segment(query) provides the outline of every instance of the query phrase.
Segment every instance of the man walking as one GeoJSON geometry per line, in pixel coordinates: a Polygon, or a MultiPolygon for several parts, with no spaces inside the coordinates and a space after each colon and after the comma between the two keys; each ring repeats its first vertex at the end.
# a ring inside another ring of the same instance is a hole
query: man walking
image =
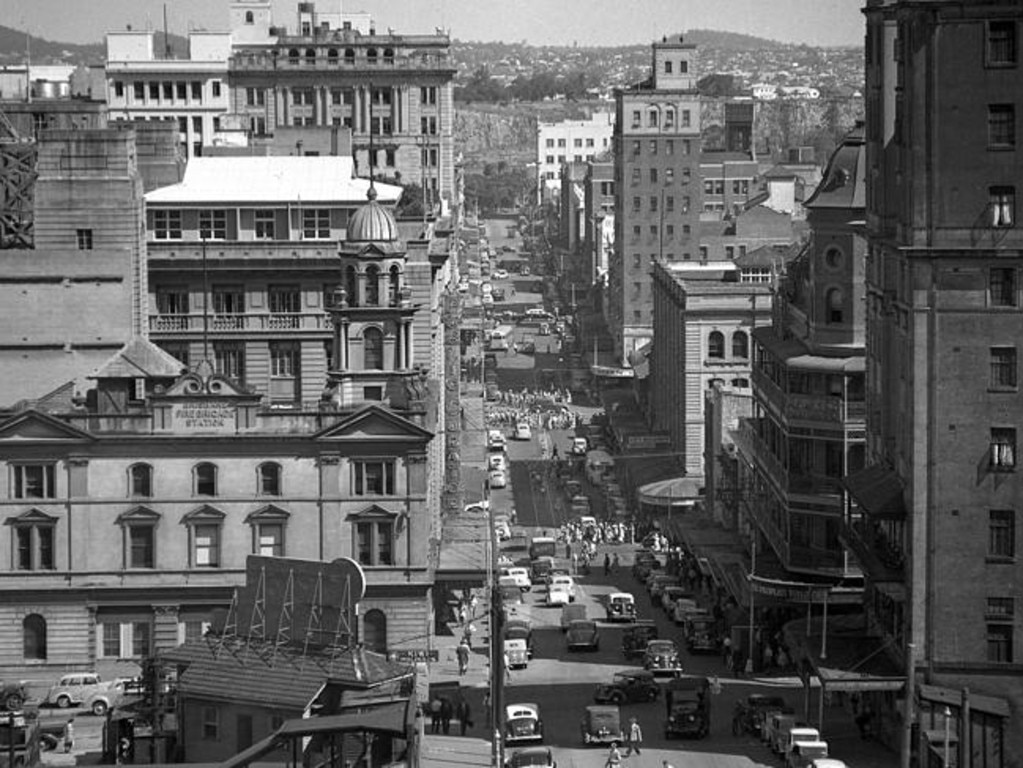
{"type": "Polygon", "coordinates": [[[616,742],[612,742],[609,751],[604,768],[620,768],[622,760],[622,756],[619,750],[616,742]]]}
{"type": "Polygon", "coordinates": [[[463,639],[456,648],[456,652],[459,669],[459,675],[462,676],[466,674],[467,669],[469,662],[471,650],[467,642],[463,639]]]}
{"type": "Polygon", "coordinates": [[[641,755],[641,746],[643,737],[641,728],[636,718],[631,717],[628,735],[628,748],[626,754],[628,756],[634,753],[637,755],[641,755]]]}
{"type": "Polygon", "coordinates": [[[460,700],[457,707],[457,717],[459,721],[462,737],[466,734],[467,729],[473,726],[470,706],[467,700],[463,696],[460,700]]]}

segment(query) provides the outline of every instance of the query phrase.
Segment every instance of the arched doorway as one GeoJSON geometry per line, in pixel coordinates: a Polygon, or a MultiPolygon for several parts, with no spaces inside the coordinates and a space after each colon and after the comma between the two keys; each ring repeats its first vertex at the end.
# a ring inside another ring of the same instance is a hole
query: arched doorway
{"type": "Polygon", "coordinates": [[[385,614],[380,609],[372,609],[366,613],[364,620],[363,645],[368,650],[383,654],[387,652],[387,620],[385,614]]]}
{"type": "Polygon", "coordinates": [[[28,614],[23,621],[23,653],[25,661],[34,660],[47,660],[47,624],[45,618],[38,614],[28,614]]]}

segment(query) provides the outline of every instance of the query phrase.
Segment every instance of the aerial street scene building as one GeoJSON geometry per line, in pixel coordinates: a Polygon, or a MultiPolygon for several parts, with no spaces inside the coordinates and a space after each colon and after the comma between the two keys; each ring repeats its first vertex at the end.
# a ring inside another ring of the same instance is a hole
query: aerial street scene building
{"type": "Polygon", "coordinates": [[[1016,0],[869,0],[841,7],[804,0],[674,6],[642,0],[576,16],[527,3],[225,0],[177,4],[11,0],[0,51],[0,768],[118,764],[320,768],[682,768],[1023,768],[1023,609],[1017,447],[1023,241],[1016,224],[1022,10],[1016,0]]]}

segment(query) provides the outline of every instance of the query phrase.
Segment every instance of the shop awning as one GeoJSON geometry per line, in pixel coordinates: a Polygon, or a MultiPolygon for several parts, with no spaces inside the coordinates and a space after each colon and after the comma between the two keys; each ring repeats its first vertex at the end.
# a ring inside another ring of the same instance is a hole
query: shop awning
{"type": "Polygon", "coordinates": [[[862,510],[873,518],[880,519],[901,520],[906,517],[906,509],[904,503],[902,482],[893,469],[883,465],[873,465],[845,477],[842,483],[862,510]]]}
{"type": "Polygon", "coordinates": [[[689,505],[702,498],[702,493],[704,482],[702,478],[690,477],[676,477],[649,483],[640,487],[639,492],[639,503],[655,506],[664,506],[689,505]]]}
{"type": "Polygon", "coordinates": [[[905,684],[905,677],[894,676],[890,677],[865,674],[845,670],[823,667],[818,664],[816,668],[817,675],[825,689],[832,692],[838,691],[847,692],[880,691],[900,691],[905,684]]]}

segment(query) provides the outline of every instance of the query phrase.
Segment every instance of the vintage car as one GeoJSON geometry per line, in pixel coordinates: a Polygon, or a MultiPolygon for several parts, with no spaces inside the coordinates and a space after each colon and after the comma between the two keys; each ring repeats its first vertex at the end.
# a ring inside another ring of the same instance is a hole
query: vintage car
{"type": "Polygon", "coordinates": [[[676,625],[683,626],[688,616],[695,613],[703,613],[695,599],[682,597],[678,597],[673,603],[671,614],[673,620],[676,625]]]}
{"type": "Polygon", "coordinates": [[[524,592],[530,591],[532,584],[530,577],[529,569],[522,567],[510,567],[502,569],[503,573],[501,575],[513,578],[517,586],[524,592]]]}
{"type": "Polygon", "coordinates": [[[510,669],[522,669],[527,667],[529,657],[527,649],[527,640],[518,638],[510,639],[506,638],[504,641],[504,653],[506,666],[510,669]]]}
{"type": "Polygon", "coordinates": [[[569,602],[575,602],[577,595],[577,590],[574,579],[569,575],[566,574],[554,576],[549,582],[548,589],[552,591],[556,589],[563,589],[569,594],[569,602]]]}
{"type": "Polygon", "coordinates": [[[681,599],[695,600],[695,596],[693,592],[680,585],[678,586],[668,586],[662,589],[660,593],[660,600],[662,608],[670,615],[672,615],[675,602],[681,599]]]}
{"type": "Polygon", "coordinates": [[[733,712],[732,729],[733,735],[738,736],[745,732],[757,734],[762,740],[767,741],[765,723],[768,713],[780,713],[793,711],[787,704],[784,698],[776,695],[756,694],[751,694],[744,700],[737,700],[733,712]]]}
{"type": "Polygon", "coordinates": [[[636,613],[635,598],[631,593],[619,592],[614,592],[609,594],[606,600],[606,619],[610,622],[634,622],[636,619],[636,613]]]}
{"type": "Polygon", "coordinates": [[[658,571],[662,568],[662,562],[656,555],[648,550],[638,550],[635,556],[634,563],[632,570],[633,577],[639,581],[644,582],[649,576],[651,572],[658,571]]]}
{"type": "Polygon", "coordinates": [[[786,768],[810,768],[816,760],[829,758],[829,747],[827,741],[800,741],[794,742],[787,756],[786,768]]]}
{"type": "Polygon", "coordinates": [[[573,601],[574,597],[568,590],[566,585],[562,584],[552,584],[548,589],[545,601],[546,605],[551,606],[559,606],[567,604],[573,601]]]}
{"type": "Polygon", "coordinates": [[[548,588],[552,582],[558,577],[563,576],[571,576],[570,571],[566,568],[555,566],[545,574],[543,581],[548,588]]]}
{"type": "Polygon", "coordinates": [[[684,622],[683,635],[685,639],[688,651],[692,653],[702,652],[709,653],[717,653],[721,647],[720,635],[717,628],[717,623],[712,614],[704,611],[688,613],[684,622]]]}
{"type": "Polygon", "coordinates": [[[658,627],[652,620],[638,620],[623,632],[622,647],[622,653],[627,658],[633,658],[644,654],[649,641],[658,638],[658,627]]]}
{"type": "Polygon", "coordinates": [[[506,446],[506,438],[500,429],[492,429],[488,431],[487,438],[488,449],[492,451],[503,451],[506,446]]]}
{"type": "Polygon", "coordinates": [[[566,632],[567,650],[590,650],[595,651],[599,650],[599,633],[595,621],[583,619],[584,620],[575,620],[570,623],[566,632]]]}
{"type": "Polygon", "coordinates": [[[599,744],[622,743],[624,739],[621,722],[620,710],[617,705],[591,705],[586,707],[581,726],[583,745],[599,744]]]}
{"type": "Polygon", "coordinates": [[[528,658],[532,658],[534,653],[534,644],[531,623],[525,619],[515,618],[511,618],[506,621],[503,628],[503,636],[505,640],[518,639],[525,640],[528,658]]]}
{"type": "Polygon", "coordinates": [[[505,706],[505,743],[510,744],[543,740],[543,726],[538,705],[534,703],[516,703],[505,706]]]}
{"type": "Polygon", "coordinates": [[[63,675],[57,683],[50,688],[42,703],[64,708],[74,705],[81,705],[97,716],[105,715],[108,710],[122,702],[124,694],[123,682],[117,681],[103,681],[98,674],[90,672],[80,672],[63,675]]]}
{"type": "Polygon", "coordinates": [[[570,624],[575,621],[580,620],[584,620],[588,619],[586,606],[580,603],[575,603],[562,606],[562,611],[560,623],[563,632],[567,631],[570,624]]]}
{"type": "Polygon", "coordinates": [[[554,561],[553,557],[543,556],[531,560],[530,565],[530,571],[533,582],[544,581],[546,575],[554,568],[554,561]]]}
{"type": "Polygon", "coordinates": [[[666,717],[664,728],[665,738],[703,738],[709,734],[710,726],[710,682],[704,677],[679,678],[669,683],[665,693],[666,717]]]}
{"type": "Polygon", "coordinates": [[[28,690],[24,681],[13,681],[9,682],[0,682],[0,707],[11,712],[21,710],[28,697],[28,690]]]}
{"type": "Polygon", "coordinates": [[[505,608],[513,608],[519,605],[523,604],[522,591],[514,582],[508,583],[504,582],[504,579],[509,577],[503,577],[499,587],[502,604],[505,608]]]}
{"type": "Polygon", "coordinates": [[[655,675],[667,675],[678,677],[683,673],[683,668],[679,653],[674,641],[667,639],[657,639],[648,642],[643,658],[644,668],[650,671],[655,675]]]}
{"type": "Polygon", "coordinates": [[[543,746],[536,746],[516,750],[504,761],[505,768],[557,768],[551,749],[543,746]]]}
{"type": "Polygon", "coordinates": [[[651,673],[645,670],[616,672],[611,682],[598,685],[594,695],[594,701],[600,704],[605,704],[609,703],[619,705],[626,703],[649,701],[655,700],[660,695],[660,686],[651,673]]]}
{"type": "Polygon", "coordinates": [[[669,575],[658,575],[647,581],[647,588],[652,600],[656,602],[660,602],[660,596],[665,588],[672,586],[681,586],[677,577],[669,575]]]}

